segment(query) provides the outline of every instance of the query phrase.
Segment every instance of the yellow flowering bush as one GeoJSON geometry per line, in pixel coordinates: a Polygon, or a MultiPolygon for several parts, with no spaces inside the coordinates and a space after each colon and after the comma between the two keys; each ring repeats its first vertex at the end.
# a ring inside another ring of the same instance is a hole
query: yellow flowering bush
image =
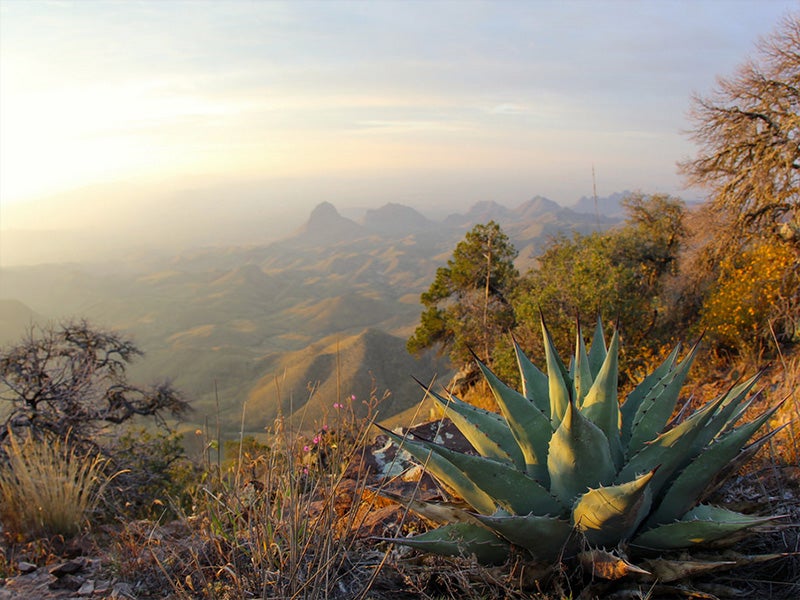
{"type": "Polygon", "coordinates": [[[718,343],[740,350],[760,351],[769,343],[774,331],[778,336],[793,335],[794,325],[787,318],[786,309],[795,306],[798,289],[797,258],[794,251],[787,246],[761,241],[734,256],[726,258],[720,265],[720,273],[716,283],[711,289],[704,303],[701,316],[701,324],[718,343]]]}

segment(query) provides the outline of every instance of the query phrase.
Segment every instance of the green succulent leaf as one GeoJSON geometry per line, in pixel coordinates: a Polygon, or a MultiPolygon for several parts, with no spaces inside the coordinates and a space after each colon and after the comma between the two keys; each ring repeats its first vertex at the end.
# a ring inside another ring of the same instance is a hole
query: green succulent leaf
{"type": "Polygon", "coordinates": [[[655,471],[651,471],[630,482],[617,485],[592,489],[581,496],[574,505],[572,518],[577,529],[583,533],[590,544],[598,546],[617,545],[620,541],[629,539],[646,516],[651,507],[652,495],[649,485],[655,471]]]}
{"type": "Polygon", "coordinates": [[[500,415],[477,407],[463,401],[451,395],[447,399],[429,389],[430,394],[444,410],[446,414],[470,443],[481,455],[499,460],[511,462],[520,469],[525,469],[525,459],[507,423],[500,415]]]}
{"type": "Polygon", "coordinates": [[[527,550],[536,558],[542,560],[556,560],[561,554],[573,552],[576,545],[571,537],[573,532],[572,525],[566,520],[548,516],[528,515],[519,516],[515,515],[498,515],[489,516],[475,515],[483,524],[499,534],[510,542],[527,550]]]}
{"type": "Polygon", "coordinates": [[[550,408],[550,417],[554,427],[558,426],[564,417],[571,399],[571,392],[574,388],[569,376],[569,372],[557,352],[551,335],[542,318],[542,328],[547,368],[550,408]]]}
{"type": "Polygon", "coordinates": [[[698,410],[678,425],[661,434],[630,458],[618,474],[616,480],[619,483],[633,479],[639,474],[659,467],[651,483],[654,493],[658,493],[662,487],[676,471],[687,465],[693,458],[692,451],[695,439],[699,434],[723,399],[723,397],[714,402],[709,404],[698,410]]]}
{"type": "Polygon", "coordinates": [[[521,376],[523,395],[529,400],[549,419],[550,415],[549,386],[548,378],[539,368],[534,365],[523,351],[515,339],[513,344],[518,366],[521,376]]]}
{"type": "Polygon", "coordinates": [[[602,318],[598,314],[597,321],[588,355],[588,360],[592,377],[595,378],[599,372],[605,360],[607,350],[605,342],[605,338],[603,329],[602,318]]]}
{"type": "Polygon", "coordinates": [[[574,362],[574,372],[573,379],[575,391],[575,402],[580,408],[584,399],[592,386],[593,378],[585,345],[579,321],[577,327],[576,344],[574,362]]]}
{"type": "Polygon", "coordinates": [[[632,425],[630,440],[628,444],[627,453],[629,457],[640,450],[645,444],[656,437],[664,428],[675,409],[679,394],[699,347],[699,342],[693,346],[688,355],[675,367],[670,376],[662,379],[644,399],[638,409],[632,425]]]}
{"type": "Polygon", "coordinates": [[[740,452],[749,439],[762,427],[780,406],[779,404],[763,414],[753,421],[728,432],[719,438],[695,457],[691,464],[684,468],[664,492],[656,509],[648,519],[647,526],[669,523],[678,518],[698,502],[701,495],[715,479],[723,468],[727,466],[740,452]]]}
{"type": "Polygon", "coordinates": [[[615,331],[602,366],[586,396],[580,409],[581,414],[598,426],[605,434],[607,438],[612,457],[617,468],[622,466],[624,456],[620,438],[620,410],[617,397],[619,336],[617,331],[615,331]]]}
{"type": "Polygon", "coordinates": [[[761,376],[763,372],[760,372],[747,380],[739,384],[734,386],[724,395],[724,399],[718,410],[714,414],[696,440],[695,445],[697,451],[708,444],[721,431],[726,428],[731,426],[741,415],[739,409],[743,401],[761,376]]]}
{"type": "Polygon", "coordinates": [[[664,550],[684,548],[694,545],[707,543],[719,540],[739,531],[773,520],[781,517],[752,517],[722,508],[708,505],[701,505],[689,512],[679,521],[659,526],[642,533],[632,541],[632,545],[639,548],[650,550],[664,550]]]}
{"type": "Polygon", "coordinates": [[[485,457],[457,452],[440,445],[418,439],[417,442],[448,461],[463,473],[470,481],[487,494],[504,509],[514,514],[527,514],[531,512],[542,515],[558,515],[565,511],[564,507],[548,490],[535,480],[506,463],[501,463],[485,457]]]}
{"type": "Polygon", "coordinates": [[[566,504],[572,504],[573,499],[590,488],[610,483],[616,471],[611,455],[607,438],[601,429],[580,414],[571,401],[561,423],[550,442],[547,466],[550,474],[551,492],[560,500],[566,504]]]}
{"type": "Polygon", "coordinates": [[[448,503],[424,501],[403,497],[381,488],[375,488],[376,493],[399,504],[407,507],[428,519],[438,523],[444,523],[463,522],[481,525],[480,521],[476,518],[474,514],[462,508],[448,503]]]}
{"type": "Polygon", "coordinates": [[[515,390],[504,384],[482,361],[476,359],[478,365],[487,381],[516,441],[523,454],[528,474],[546,484],[548,479],[546,464],[548,444],[553,432],[550,420],[529,400],[515,390]]]}
{"type": "Polygon", "coordinates": [[[377,426],[396,443],[410,454],[438,479],[452,490],[477,511],[486,514],[491,514],[495,512],[497,506],[491,496],[482,490],[459,469],[444,457],[441,453],[436,451],[437,445],[414,439],[406,438],[378,425],[377,426]]]}
{"type": "Polygon", "coordinates": [[[409,538],[377,538],[382,540],[402,544],[425,552],[448,556],[457,556],[468,557],[474,555],[481,564],[501,564],[506,561],[510,553],[510,544],[505,540],[483,526],[470,523],[459,522],[446,525],[419,535],[409,538]]]}
{"type": "Polygon", "coordinates": [[[621,407],[622,427],[622,437],[623,445],[627,446],[630,440],[634,420],[640,407],[645,400],[662,392],[664,380],[670,377],[674,368],[680,349],[679,343],[661,364],[651,373],[644,378],[629,394],[621,407]]]}

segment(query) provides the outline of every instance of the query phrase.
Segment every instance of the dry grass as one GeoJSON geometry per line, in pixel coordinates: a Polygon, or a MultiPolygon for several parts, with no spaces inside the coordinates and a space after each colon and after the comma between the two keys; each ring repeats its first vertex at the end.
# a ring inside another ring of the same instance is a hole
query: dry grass
{"type": "Polygon", "coordinates": [[[240,445],[237,453],[220,472],[212,468],[196,491],[193,511],[166,527],[144,522],[128,524],[116,541],[116,564],[121,575],[141,583],[137,593],[161,598],[167,588],[173,598],[352,598],[364,597],[383,554],[364,547],[357,535],[365,513],[367,475],[360,465],[371,423],[370,419],[355,419],[351,408],[339,405],[330,423],[318,426],[316,435],[302,435],[289,431],[284,421],[278,418],[268,437],[268,445],[240,445]]]}
{"type": "Polygon", "coordinates": [[[0,467],[0,516],[6,532],[20,540],[57,536],[70,537],[79,533],[87,524],[87,518],[96,507],[110,479],[104,472],[108,462],[101,457],[78,454],[70,445],[69,440],[55,438],[37,439],[30,437],[21,442],[14,434],[10,432],[6,449],[8,459],[0,467]]]}

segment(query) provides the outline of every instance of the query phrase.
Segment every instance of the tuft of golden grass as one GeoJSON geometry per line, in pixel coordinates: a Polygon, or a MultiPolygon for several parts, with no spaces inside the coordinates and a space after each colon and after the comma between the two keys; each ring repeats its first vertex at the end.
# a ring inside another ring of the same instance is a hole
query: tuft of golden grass
{"type": "Polygon", "coordinates": [[[96,507],[111,478],[105,472],[108,461],[99,456],[80,454],[71,447],[68,436],[64,439],[52,437],[41,439],[30,437],[21,441],[11,432],[6,449],[7,461],[0,466],[0,518],[6,531],[21,540],[53,536],[71,537],[81,532],[89,515],[96,507]]]}

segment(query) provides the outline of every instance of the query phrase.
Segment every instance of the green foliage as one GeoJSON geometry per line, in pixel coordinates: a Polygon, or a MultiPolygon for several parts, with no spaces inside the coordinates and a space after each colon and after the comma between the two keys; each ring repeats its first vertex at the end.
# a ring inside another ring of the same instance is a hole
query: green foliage
{"type": "MultiPolygon", "coordinates": [[[[469,406],[454,397],[433,396],[481,455],[461,454],[436,443],[385,433],[423,463],[438,480],[462,497],[472,509],[456,511],[443,519],[451,523],[417,538],[394,540],[440,554],[476,555],[488,562],[501,562],[509,555],[511,544],[525,549],[533,558],[548,561],[557,555],[577,553],[581,538],[591,547],[626,546],[633,552],[658,552],[713,542],[768,520],[698,503],[715,480],[741,454],[746,443],[772,415],[777,407],[758,416],[753,422],[738,426],[757,376],[739,384],[681,420],[670,423],[684,381],[696,353],[696,347],[680,362],[677,349],[620,404],[617,393],[619,339],[616,331],[607,346],[600,322],[588,352],[579,327],[575,353],[568,369],[556,353],[549,331],[541,324],[547,356],[547,375],[537,370],[521,352],[519,363],[525,390],[522,394],[503,384],[486,365],[478,362],[502,412],[502,417],[469,406]]],[[[433,514],[424,503],[415,502],[412,509],[433,514]]]]}
{"type": "Polygon", "coordinates": [[[519,275],[514,264],[517,252],[497,223],[491,222],[475,226],[456,247],[446,266],[438,268],[435,280],[427,291],[420,296],[425,309],[420,318],[420,324],[408,341],[408,350],[413,353],[436,347],[441,353],[447,353],[456,365],[469,363],[471,347],[480,349],[491,363],[498,339],[514,325],[514,314],[509,298],[517,283],[519,275]]]}
{"type": "Polygon", "coordinates": [[[186,507],[189,503],[193,489],[200,477],[199,468],[186,457],[182,435],[173,432],[140,428],[128,428],[113,445],[114,455],[113,465],[121,471],[106,494],[125,516],[135,518],[163,518],[165,511],[170,512],[175,505],[186,507]]]}
{"type": "Polygon", "coordinates": [[[664,279],[676,271],[677,259],[685,233],[683,225],[683,201],[664,195],[633,194],[623,201],[629,215],[623,227],[606,232],[583,235],[576,234],[571,238],[562,235],[551,242],[538,259],[539,267],[524,277],[515,297],[514,303],[518,325],[514,335],[528,347],[542,348],[537,331],[540,311],[549,315],[549,325],[555,339],[565,342],[569,339],[576,315],[612,314],[616,316],[622,329],[628,333],[630,346],[637,348],[653,346],[658,336],[664,310],[661,299],[664,279]]]}

